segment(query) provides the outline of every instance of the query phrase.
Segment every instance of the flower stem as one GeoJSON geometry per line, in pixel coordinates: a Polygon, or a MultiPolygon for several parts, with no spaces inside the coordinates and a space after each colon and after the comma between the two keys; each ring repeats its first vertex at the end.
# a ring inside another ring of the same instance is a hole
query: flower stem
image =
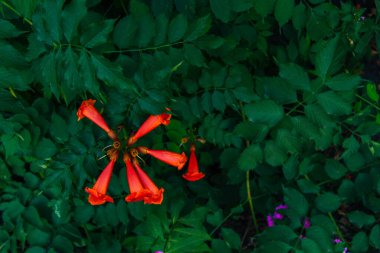
{"type": "Polygon", "coordinates": [[[21,13],[11,6],[11,5],[4,1],[1,1],[1,5],[2,4],[18,16],[22,18],[23,18],[24,21],[28,23],[28,24],[32,26],[33,24],[31,20],[25,17],[23,17],[21,13]]]}
{"type": "Polygon", "coordinates": [[[246,179],[247,197],[248,201],[250,209],[250,210],[252,217],[255,228],[255,230],[257,234],[259,233],[259,229],[255,213],[252,196],[251,194],[250,181],[250,174],[248,170],[246,173],[246,179]]]}

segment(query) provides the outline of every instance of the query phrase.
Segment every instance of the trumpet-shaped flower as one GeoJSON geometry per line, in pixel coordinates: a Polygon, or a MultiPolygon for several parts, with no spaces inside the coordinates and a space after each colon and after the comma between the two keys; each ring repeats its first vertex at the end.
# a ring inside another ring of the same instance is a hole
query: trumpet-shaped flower
{"type": "Polygon", "coordinates": [[[162,124],[167,126],[170,122],[171,114],[163,113],[159,115],[153,115],[149,116],[147,120],[143,123],[135,134],[128,139],[128,145],[132,145],[133,144],[140,138],[153,130],[162,124]]]}
{"type": "Polygon", "coordinates": [[[187,173],[183,174],[182,177],[187,180],[190,181],[196,181],[202,179],[205,175],[204,173],[200,172],[199,173],[199,168],[197,159],[195,153],[195,146],[193,143],[190,147],[190,155],[188,169],[187,173]]]}
{"type": "Polygon", "coordinates": [[[141,168],[138,162],[134,157],[133,162],[134,167],[140,180],[140,181],[145,189],[149,190],[150,194],[146,197],[144,199],[144,203],[147,204],[161,204],[163,200],[163,195],[164,189],[162,188],[159,189],[150,178],[141,168]]]}
{"type": "Polygon", "coordinates": [[[187,157],[183,151],[182,154],[179,154],[174,152],[163,150],[153,150],[149,149],[146,147],[138,147],[138,151],[143,154],[148,154],[157,159],[161,161],[170,165],[178,168],[178,170],[181,170],[186,163],[187,161],[187,157]]]}
{"type": "Polygon", "coordinates": [[[100,205],[106,203],[104,202],[109,202],[113,203],[114,201],[111,197],[106,194],[111,177],[114,166],[117,159],[117,153],[110,157],[110,162],[102,172],[93,187],[91,188],[86,187],[85,190],[89,195],[88,200],[91,205],[100,205]]]}
{"type": "Polygon", "coordinates": [[[94,106],[96,100],[90,99],[83,101],[77,112],[78,120],[78,121],[86,117],[92,121],[105,131],[109,136],[112,140],[117,140],[117,136],[115,132],[109,128],[109,127],[101,115],[94,106]]]}
{"type": "Polygon", "coordinates": [[[130,191],[130,193],[125,199],[125,201],[130,202],[135,202],[144,200],[150,193],[147,189],[144,188],[134,168],[129,155],[128,154],[124,154],[123,159],[126,165],[126,170],[128,183],[130,191]]]}

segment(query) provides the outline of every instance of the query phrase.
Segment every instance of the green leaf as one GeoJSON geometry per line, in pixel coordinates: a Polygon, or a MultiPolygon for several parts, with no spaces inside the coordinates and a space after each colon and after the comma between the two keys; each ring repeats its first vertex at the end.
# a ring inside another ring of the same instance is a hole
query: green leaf
{"type": "Polygon", "coordinates": [[[291,19],[293,12],[293,11],[295,4],[294,0],[277,0],[274,11],[274,15],[280,26],[281,27],[285,24],[291,19]]]}
{"type": "Polygon", "coordinates": [[[378,101],[380,97],[378,93],[377,94],[377,89],[375,84],[373,83],[368,83],[366,86],[366,88],[367,96],[372,100],[376,102],[378,102],[378,101]]]}
{"type": "Polygon", "coordinates": [[[152,16],[148,13],[137,17],[137,19],[139,27],[136,40],[139,47],[146,47],[150,45],[150,43],[155,35],[155,21],[152,16]]]}
{"type": "Polygon", "coordinates": [[[323,252],[333,252],[332,249],[332,243],[331,234],[328,233],[325,229],[320,226],[312,225],[310,228],[306,229],[306,238],[308,238],[312,240],[317,243],[322,251],[323,252]]]}
{"type": "Polygon", "coordinates": [[[322,253],[322,252],[318,244],[312,240],[308,238],[303,238],[301,241],[302,249],[303,249],[305,253],[322,253]]]}
{"type": "Polygon", "coordinates": [[[37,228],[33,228],[27,235],[27,241],[33,246],[47,246],[50,242],[51,237],[50,233],[43,231],[37,228]]]}
{"type": "Polygon", "coordinates": [[[297,238],[297,234],[289,227],[284,225],[275,225],[277,226],[267,228],[259,235],[258,240],[259,244],[264,243],[270,241],[279,241],[283,242],[288,243],[292,241],[297,238]]]}
{"type": "Polygon", "coordinates": [[[46,253],[46,249],[42,248],[43,247],[33,246],[35,247],[30,247],[24,252],[27,253],[46,253]]]}
{"type": "Polygon", "coordinates": [[[284,150],[280,147],[273,141],[269,140],[270,141],[266,141],[265,146],[264,152],[265,156],[265,161],[270,165],[276,167],[274,166],[278,166],[283,165],[287,158],[287,154],[285,150],[284,150]]]}
{"type": "Polygon", "coordinates": [[[266,96],[272,99],[276,102],[280,104],[286,104],[293,103],[297,101],[297,95],[295,90],[290,87],[289,83],[284,80],[280,78],[275,77],[269,78],[265,77],[267,78],[261,78],[257,85],[262,85],[263,88],[266,96]]]}
{"type": "Polygon", "coordinates": [[[306,90],[310,90],[310,83],[309,78],[307,73],[303,68],[298,65],[294,63],[289,63],[285,64],[280,64],[280,70],[279,74],[281,78],[282,78],[289,82],[294,89],[306,90]]]}
{"type": "Polygon", "coordinates": [[[306,25],[306,24],[308,17],[308,10],[307,12],[305,6],[301,1],[294,9],[293,11],[292,22],[295,29],[299,31],[303,29],[306,25]]]}
{"type": "Polygon", "coordinates": [[[168,38],[170,43],[176,42],[182,39],[186,32],[188,24],[187,18],[183,14],[179,14],[173,19],[172,19],[169,25],[168,34],[168,38]]]}
{"type": "Polygon", "coordinates": [[[380,239],[379,241],[380,235],[380,225],[376,224],[372,229],[369,236],[370,245],[377,249],[380,249],[380,239]]]}
{"type": "Polygon", "coordinates": [[[74,35],[75,37],[78,33],[77,29],[80,22],[84,17],[87,13],[86,4],[86,0],[79,0],[77,1],[72,1],[68,4],[65,7],[62,13],[62,18],[64,21],[62,24],[63,28],[63,32],[65,37],[67,41],[71,41],[74,35]]]}
{"type": "Polygon", "coordinates": [[[198,67],[204,67],[206,66],[204,57],[201,50],[200,50],[196,47],[190,44],[185,44],[184,47],[184,55],[186,60],[191,64],[198,67]]]}
{"type": "Polygon", "coordinates": [[[375,222],[375,218],[373,215],[369,215],[361,211],[356,211],[358,210],[351,212],[348,215],[348,217],[349,221],[358,227],[361,228],[365,226],[369,226],[371,225],[375,222]]]}
{"type": "Polygon", "coordinates": [[[253,1],[247,0],[236,0],[231,2],[231,7],[233,11],[238,12],[242,12],[247,11],[251,8],[252,8],[254,4],[253,1]]]}
{"type": "Polygon", "coordinates": [[[53,239],[52,246],[58,251],[56,252],[69,253],[74,251],[72,241],[67,238],[63,236],[59,235],[58,235],[53,239]]]}
{"type": "Polygon", "coordinates": [[[135,39],[135,37],[137,33],[138,25],[135,17],[131,15],[129,15],[125,17],[119,20],[119,21],[116,25],[113,32],[113,40],[116,45],[121,49],[124,49],[134,45],[135,39]]]}
{"type": "Polygon", "coordinates": [[[233,249],[240,249],[241,242],[240,237],[240,235],[233,230],[228,228],[222,228],[221,230],[221,234],[224,239],[229,247],[233,249]]]}
{"type": "Polygon", "coordinates": [[[307,199],[300,192],[295,189],[291,188],[283,188],[284,194],[284,200],[286,204],[289,208],[290,209],[294,210],[300,217],[304,217],[307,216],[308,209],[309,207],[307,199]]]}
{"type": "Polygon", "coordinates": [[[230,20],[231,16],[231,7],[230,0],[210,0],[210,6],[212,11],[216,17],[217,18],[223,22],[226,23],[230,20]]]}
{"type": "Polygon", "coordinates": [[[344,176],[347,171],[347,168],[344,166],[338,161],[334,159],[328,159],[326,162],[325,166],[325,170],[328,176],[331,178],[336,180],[339,179],[344,176]]]}
{"type": "Polygon", "coordinates": [[[298,166],[299,162],[297,156],[293,155],[288,158],[288,159],[284,164],[283,168],[282,168],[285,179],[289,181],[293,179],[298,173],[298,166]]]}
{"type": "Polygon", "coordinates": [[[92,48],[103,44],[107,42],[109,34],[113,31],[113,27],[116,20],[110,19],[97,23],[91,23],[91,24],[87,26],[85,31],[81,36],[80,40],[83,45],[87,48],[92,48]]]}
{"type": "Polygon", "coordinates": [[[0,39],[9,38],[13,38],[18,36],[24,32],[18,30],[12,23],[6,20],[2,19],[0,19],[0,39]]]}
{"type": "Polygon", "coordinates": [[[259,145],[251,145],[248,147],[244,149],[246,150],[243,151],[238,159],[238,168],[244,171],[252,170],[261,162],[263,158],[263,154],[262,150],[259,145]]]}
{"type": "Polygon", "coordinates": [[[81,75],[81,79],[83,80],[84,84],[83,83],[85,90],[86,90],[96,97],[99,95],[99,88],[100,84],[96,78],[96,73],[93,65],[90,60],[90,59],[86,50],[81,50],[81,51],[78,63],[79,65],[79,72],[81,75]]]}
{"type": "Polygon", "coordinates": [[[356,234],[355,235],[352,240],[352,244],[351,248],[352,252],[367,252],[369,246],[368,242],[368,238],[365,232],[362,231],[356,234]]]}
{"type": "Polygon", "coordinates": [[[254,6],[253,6],[257,13],[263,17],[265,17],[269,14],[274,10],[274,5],[275,7],[276,0],[257,0],[253,2],[254,4],[254,6]]]}
{"type": "Polygon", "coordinates": [[[340,204],[340,200],[339,196],[329,192],[325,193],[324,193],[316,197],[315,202],[316,206],[320,211],[325,212],[331,212],[335,211],[339,208],[340,204]]]}
{"type": "Polygon", "coordinates": [[[350,90],[356,89],[362,80],[360,76],[356,75],[352,75],[343,73],[335,76],[327,80],[325,84],[330,88],[333,90],[339,91],[350,90]]]}
{"type": "Polygon", "coordinates": [[[11,68],[7,68],[0,66],[0,88],[7,88],[11,87],[16,90],[24,91],[29,90],[31,89],[29,85],[32,81],[33,77],[32,73],[28,70],[24,70],[11,68]]]}
{"type": "Polygon", "coordinates": [[[264,100],[245,105],[243,109],[244,112],[247,116],[249,120],[255,123],[261,123],[266,124],[269,126],[273,126],[277,124],[282,118],[284,114],[283,108],[271,100],[264,100]]]}
{"type": "Polygon", "coordinates": [[[191,23],[189,29],[187,29],[191,32],[189,34],[185,36],[185,41],[193,41],[199,38],[207,33],[211,27],[212,21],[211,17],[208,13],[208,15],[202,17],[196,20],[195,22],[191,23]]]}
{"type": "Polygon", "coordinates": [[[43,159],[50,158],[56,154],[57,150],[57,148],[53,141],[50,141],[52,140],[46,138],[42,138],[36,147],[35,152],[36,157],[43,159]]]}
{"type": "Polygon", "coordinates": [[[329,69],[333,62],[334,57],[336,48],[340,37],[339,35],[333,39],[327,42],[326,43],[324,47],[316,54],[315,62],[316,72],[319,77],[324,81],[328,72],[329,69]]]}
{"type": "Polygon", "coordinates": [[[208,233],[198,229],[186,228],[176,228],[172,231],[176,234],[172,236],[171,246],[165,251],[168,253],[172,253],[181,252],[187,250],[191,248],[194,248],[202,244],[202,243],[211,239],[208,233]]]}
{"type": "Polygon", "coordinates": [[[326,113],[337,116],[342,115],[346,115],[351,113],[351,105],[347,102],[343,100],[343,98],[333,91],[326,91],[328,92],[320,93],[317,97],[318,103],[322,106],[326,113]]]}
{"type": "Polygon", "coordinates": [[[212,103],[214,108],[221,112],[225,112],[224,111],[226,107],[225,98],[223,93],[219,91],[214,91],[211,96],[212,103]]]}
{"type": "Polygon", "coordinates": [[[320,189],[320,187],[312,182],[312,181],[305,179],[299,179],[298,181],[297,179],[297,184],[302,192],[307,194],[311,193],[314,194],[319,193],[320,189]]]}
{"type": "Polygon", "coordinates": [[[280,253],[288,253],[292,248],[291,246],[285,243],[277,241],[271,241],[259,247],[258,252],[261,253],[275,253],[273,252],[280,253]]]}

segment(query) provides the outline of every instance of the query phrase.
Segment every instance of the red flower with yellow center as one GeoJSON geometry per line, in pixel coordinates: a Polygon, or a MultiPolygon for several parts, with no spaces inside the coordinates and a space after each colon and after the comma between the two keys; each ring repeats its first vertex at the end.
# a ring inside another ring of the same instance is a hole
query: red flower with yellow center
{"type": "Polygon", "coordinates": [[[146,147],[138,147],[137,149],[143,154],[148,154],[157,159],[161,161],[170,165],[178,168],[178,170],[181,170],[186,163],[187,161],[187,157],[183,151],[181,154],[165,150],[153,150],[149,149],[146,147]]]}
{"type": "Polygon", "coordinates": [[[187,180],[190,181],[196,181],[202,179],[205,175],[204,173],[200,172],[199,173],[199,168],[197,159],[195,153],[196,147],[195,149],[195,144],[191,144],[190,149],[190,157],[189,162],[188,169],[187,173],[183,174],[182,177],[187,180]]]}
{"type": "Polygon", "coordinates": [[[117,136],[113,130],[111,130],[101,115],[94,106],[96,100],[90,99],[83,101],[77,112],[78,120],[78,121],[86,117],[92,121],[105,131],[112,140],[117,140],[117,136]]]}
{"type": "Polygon", "coordinates": [[[106,167],[102,172],[93,187],[91,188],[86,187],[85,190],[89,195],[88,200],[91,205],[100,205],[106,203],[104,202],[109,202],[113,203],[114,202],[113,198],[109,196],[106,194],[108,187],[112,174],[113,169],[118,156],[117,152],[115,152],[111,155],[109,164],[106,167]]]}

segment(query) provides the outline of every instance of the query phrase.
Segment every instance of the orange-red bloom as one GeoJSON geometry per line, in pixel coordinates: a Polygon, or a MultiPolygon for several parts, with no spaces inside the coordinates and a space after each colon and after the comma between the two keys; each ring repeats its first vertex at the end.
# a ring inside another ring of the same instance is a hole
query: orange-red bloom
{"type": "Polygon", "coordinates": [[[170,151],[162,150],[151,150],[145,147],[138,147],[139,152],[143,154],[148,154],[165,163],[178,168],[178,170],[181,170],[186,163],[187,161],[187,157],[183,151],[182,154],[175,153],[170,151]]]}
{"type": "Polygon", "coordinates": [[[188,169],[187,173],[183,174],[182,177],[187,180],[190,181],[196,181],[202,179],[205,175],[204,173],[200,172],[199,173],[199,168],[197,160],[195,153],[195,146],[193,143],[190,147],[190,157],[189,162],[188,169]]]}
{"type": "Polygon", "coordinates": [[[109,163],[100,175],[93,187],[91,188],[86,187],[85,190],[89,195],[88,200],[91,205],[100,205],[106,203],[104,202],[109,202],[113,203],[114,201],[111,197],[106,194],[111,177],[114,166],[117,159],[117,154],[113,155],[109,163]]]}
{"type": "Polygon", "coordinates": [[[143,123],[136,133],[128,139],[128,145],[132,145],[133,144],[140,138],[153,130],[162,124],[167,126],[170,122],[171,116],[171,114],[163,113],[159,115],[153,115],[149,116],[147,120],[143,123]]]}
{"type": "Polygon", "coordinates": [[[128,184],[130,189],[130,194],[124,199],[128,202],[144,201],[145,204],[161,204],[163,199],[163,195],[164,189],[158,189],[157,187],[143,170],[139,166],[136,159],[132,164],[130,156],[125,153],[123,158],[126,164],[128,184]]]}
{"type": "Polygon", "coordinates": [[[140,181],[144,187],[144,188],[149,190],[150,191],[150,195],[145,198],[144,201],[145,204],[161,204],[163,200],[163,195],[164,189],[162,188],[159,189],[150,178],[141,168],[138,163],[137,159],[133,159],[133,164],[140,179],[140,181]]]}
{"type": "Polygon", "coordinates": [[[78,120],[78,121],[85,117],[86,117],[92,121],[105,131],[109,136],[112,140],[117,140],[117,137],[114,131],[109,128],[109,127],[101,115],[94,106],[96,100],[90,99],[83,101],[77,112],[78,120]]]}

